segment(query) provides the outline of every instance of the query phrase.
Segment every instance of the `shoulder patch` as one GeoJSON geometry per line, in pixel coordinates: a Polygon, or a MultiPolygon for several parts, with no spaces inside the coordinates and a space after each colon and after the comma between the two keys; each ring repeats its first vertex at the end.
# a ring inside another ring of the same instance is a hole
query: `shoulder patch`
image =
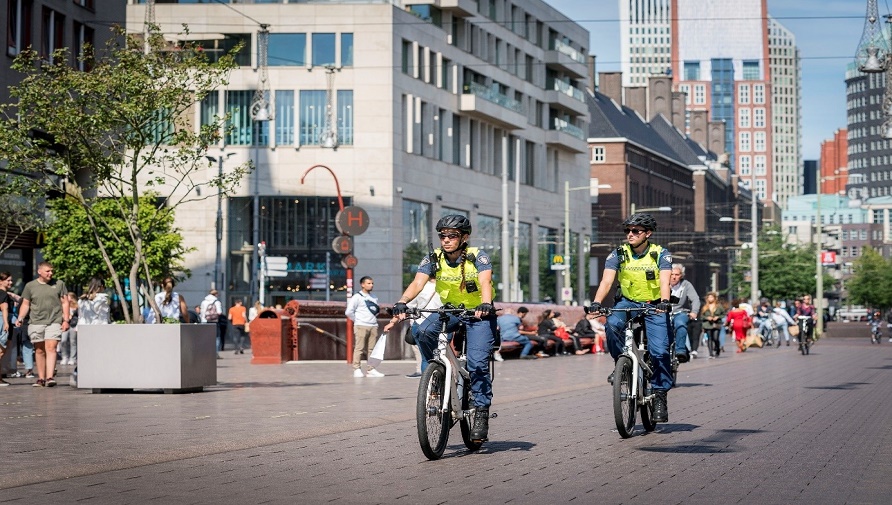
{"type": "Polygon", "coordinates": [[[617,254],[616,250],[614,250],[608,255],[607,260],[618,257],[617,256],[617,254]]]}
{"type": "Polygon", "coordinates": [[[486,265],[490,264],[490,261],[488,257],[489,256],[481,255],[477,257],[477,261],[481,264],[486,265]]]}
{"type": "Polygon", "coordinates": [[[672,258],[671,254],[666,254],[668,255],[664,256],[665,260],[669,263],[672,263],[672,258]]]}
{"type": "Polygon", "coordinates": [[[420,262],[419,266],[424,266],[430,263],[431,262],[430,257],[430,255],[425,255],[421,262],[420,262]]]}

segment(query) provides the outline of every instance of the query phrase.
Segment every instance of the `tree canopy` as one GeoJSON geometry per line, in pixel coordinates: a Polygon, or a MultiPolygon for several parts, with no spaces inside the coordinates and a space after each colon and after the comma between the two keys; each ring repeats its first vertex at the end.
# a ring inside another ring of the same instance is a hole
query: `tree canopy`
{"type": "Polygon", "coordinates": [[[869,247],[864,247],[862,255],[855,260],[853,266],[853,274],[846,284],[849,303],[859,304],[869,307],[886,309],[892,307],[892,261],[882,257],[880,253],[869,247]]]}
{"type": "MultiPolygon", "coordinates": [[[[126,303],[121,278],[128,277],[131,286],[139,286],[139,279],[155,280],[156,273],[180,267],[176,258],[164,269],[155,265],[156,244],[148,243],[168,236],[172,211],[182,204],[231,192],[250,169],[248,165],[237,167],[218,178],[206,158],[209,148],[219,144],[227,117],[202,118],[202,124],[194,125],[195,112],[202,100],[226,83],[230,70],[236,66],[232,56],[240,47],[212,62],[203,51],[187,42],[171,46],[155,26],[149,28],[147,38],[119,31],[100,55],[88,47],[78,58],[90,61],[91,71],[80,71],[65,64],[49,63],[34,51],[25,51],[16,58],[12,69],[23,74],[22,82],[9,88],[13,103],[0,105],[0,159],[6,159],[9,168],[39,181],[63,180],[66,200],[81,206],[85,222],[71,227],[92,231],[94,245],[123,304],[127,322],[140,320],[140,306],[126,303]],[[151,193],[155,198],[140,198],[151,193]]],[[[69,61],[64,49],[54,55],[53,62],[69,61]]],[[[154,285],[147,283],[149,303],[154,306],[154,285]]]]}

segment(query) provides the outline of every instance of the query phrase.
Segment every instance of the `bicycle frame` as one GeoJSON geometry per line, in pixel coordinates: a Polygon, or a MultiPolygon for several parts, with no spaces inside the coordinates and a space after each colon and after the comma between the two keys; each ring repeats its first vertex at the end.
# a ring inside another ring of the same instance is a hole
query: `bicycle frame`
{"type": "Polygon", "coordinates": [[[442,408],[444,413],[451,407],[453,415],[453,424],[458,421],[460,417],[469,417],[472,409],[462,410],[460,402],[461,395],[458,390],[460,376],[464,387],[469,387],[470,377],[466,367],[467,358],[463,349],[457,358],[449,343],[448,338],[449,334],[446,330],[446,321],[444,318],[438,338],[438,345],[431,360],[442,364],[445,368],[447,377],[450,377],[449,386],[446,390],[442,408]]]}
{"type": "MultiPolygon", "coordinates": [[[[617,309],[609,309],[613,312],[626,312],[628,316],[624,329],[625,341],[623,349],[620,355],[629,357],[632,362],[632,376],[637,379],[633,381],[631,395],[640,406],[645,404],[653,399],[653,394],[646,396],[639,396],[639,382],[643,384],[644,380],[638,380],[643,371],[643,378],[647,379],[653,376],[653,371],[643,358],[646,351],[646,339],[642,338],[636,343],[634,332],[634,325],[638,317],[647,312],[654,309],[647,307],[635,307],[637,308],[617,309]]],[[[644,322],[641,320],[641,331],[645,336],[644,322]]]]}

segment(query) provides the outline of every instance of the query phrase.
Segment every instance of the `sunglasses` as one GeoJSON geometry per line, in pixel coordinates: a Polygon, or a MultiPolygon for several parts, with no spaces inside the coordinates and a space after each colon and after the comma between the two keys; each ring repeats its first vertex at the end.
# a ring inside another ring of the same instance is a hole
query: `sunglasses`
{"type": "Polygon", "coordinates": [[[457,233],[447,233],[449,234],[442,233],[438,233],[438,237],[442,240],[444,239],[457,240],[461,238],[461,235],[457,233]]]}
{"type": "Polygon", "coordinates": [[[624,233],[628,235],[630,233],[634,235],[638,235],[645,232],[647,230],[641,229],[635,229],[631,228],[629,229],[624,229],[624,233]]]}

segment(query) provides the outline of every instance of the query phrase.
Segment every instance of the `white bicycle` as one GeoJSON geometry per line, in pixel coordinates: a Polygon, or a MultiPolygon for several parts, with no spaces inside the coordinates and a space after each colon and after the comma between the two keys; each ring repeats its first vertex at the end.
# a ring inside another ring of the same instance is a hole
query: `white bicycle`
{"type": "MultiPolygon", "coordinates": [[[[476,412],[470,401],[470,377],[467,367],[465,328],[463,323],[455,333],[457,356],[449,342],[449,333],[446,328],[450,315],[466,320],[472,319],[475,311],[462,308],[442,307],[434,310],[418,309],[410,309],[406,316],[416,318],[425,313],[436,313],[442,325],[438,338],[438,344],[433,356],[422,375],[417,396],[416,414],[417,430],[421,449],[428,459],[435,460],[441,457],[447,445],[450,430],[457,421],[460,425],[464,445],[471,451],[479,450],[485,440],[471,439],[471,430],[476,412]]],[[[490,375],[493,369],[490,362],[490,375]]]]}

